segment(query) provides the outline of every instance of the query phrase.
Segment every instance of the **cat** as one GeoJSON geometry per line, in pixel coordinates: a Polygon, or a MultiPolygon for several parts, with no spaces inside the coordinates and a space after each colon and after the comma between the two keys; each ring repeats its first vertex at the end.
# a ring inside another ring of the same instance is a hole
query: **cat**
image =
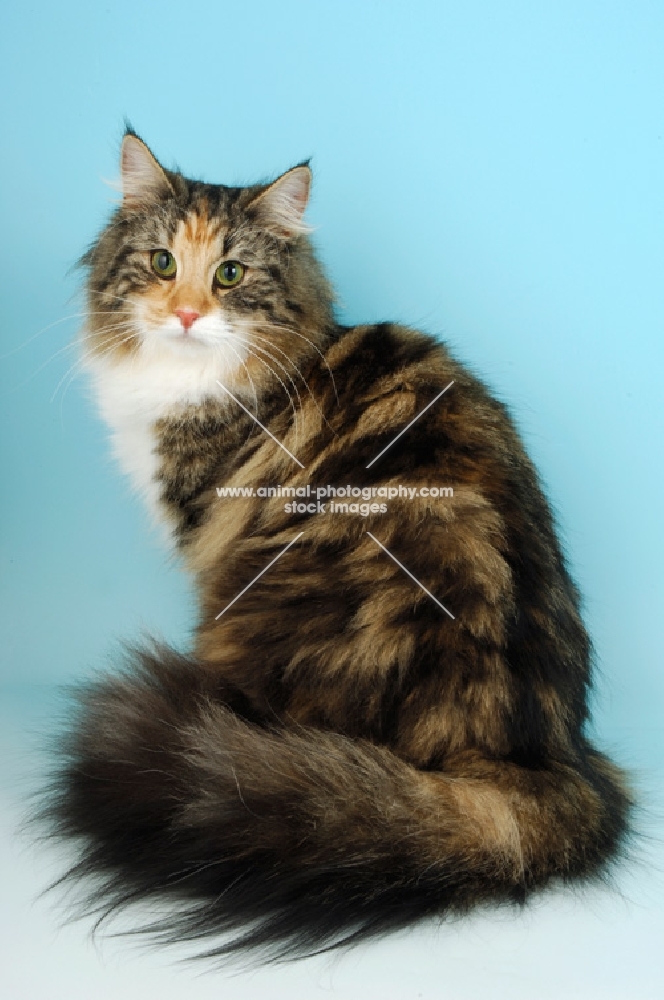
{"type": "Polygon", "coordinates": [[[157,642],[129,648],[122,668],[82,687],[43,811],[54,835],[77,844],[78,860],[68,875],[88,886],[84,911],[106,914],[140,900],[166,904],[166,915],[146,928],[160,940],[211,940],[205,955],[261,954],[266,960],[299,957],[486,903],[524,902],[537,887],[603,875],[627,838],[633,797],[625,773],[589,743],[586,733],[591,647],[542,488],[506,409],[436,338],[390,322],[344,328],[335,320],[333,292],[315,255],[304,218],[312,176],[305,162],[270,183],[241,188],[201,183],[164,168],[130,127],[121,147],[122,202],[82,261],[88,273],[85,357],[115,452],[194,578],[200,600],[193,650],[182,654],[157,642]]]}

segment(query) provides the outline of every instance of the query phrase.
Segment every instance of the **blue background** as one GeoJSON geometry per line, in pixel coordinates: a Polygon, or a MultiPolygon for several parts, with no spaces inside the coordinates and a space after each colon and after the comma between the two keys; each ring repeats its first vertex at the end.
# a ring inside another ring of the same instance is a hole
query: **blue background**
{"type": "MultiPolygon", "coordinates": [[[[188,582],[150,531],[147,515],[108,457],[106,434],[74,364],[80,282],[71,267],[104,222],[117,195],[101,179],[114,179],[125,115],[165,164],[210,181],[232,184],[267,180],[310,155],[316,180],[309,216],[320,253],[338,292],[342,322],[397,319],[442,336],[512,409],[553,502],[599,658],[593,723],[603,746],[635,771],[642,794],[640,860],[625,868],[627,902],[601,895],[591,905],[550,897],[521,918],[479,917],[436,938],[423,931],[355,952],[323,986],[339,996],[401,996],[474,995],[511,996],[593,996],[655,996],[664,977],[657,941],[664,928],[661,869],[664,672],[662,668],[662,373],[664,317],[664,5],[644,0],[370,2],[284,0],[246,4],[118,2],[108,5],[40,1],[4,10],[0,36],[2,255],[2,536],[3,632],[0,683],[8,816],[40,772],[32,740],[51,725],[56,687],[104,665],[122,639],[146,630],[185,646],[193,608],[188,582]],[[396,968],[411,969],[399,986],[396,968]]],[[[169,996],[148,955],[136,960],[127,982],[122,949],[111,966],[85,952],[82,926],[55,941],[51,913],[28,911],[36,856],[24,846],[14,858],[10,826],[5,851],[9,892],[3,921],[17,962],[9,964],[10,997],[59,994],[38,984],[39,968],[23,960],[38,940],[54,962],[63,997],[95,996],[169,996]],[[145,980],[162,985],[146,995],[145,980]]],[[[308,963],[269,981],[273,996],[313,995],[321,986],[319,967],[308,963]]],[[[225,996],[254,996],[267,987],[261,978],[224,981],[225,996]]],[[[219,982],[180,975],[178,988],[193,996],[219,982]]]]}

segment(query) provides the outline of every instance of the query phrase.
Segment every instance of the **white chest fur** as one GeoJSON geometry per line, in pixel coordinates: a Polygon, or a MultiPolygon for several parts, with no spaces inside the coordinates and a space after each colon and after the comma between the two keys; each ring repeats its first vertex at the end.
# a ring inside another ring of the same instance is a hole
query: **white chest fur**
{"type": "Polygon", "coordinates": [[[160,487],[157,477],[159,469],[155,424],[160,418],[177,415],[188,405],[199,405],[205,398],[214,397],[227,406],[228,398],[219,387],[217,379],[227,386],[237,365],[229,366],[227,360],[203,351],[182,356],[169,350],[147,352],[143,350],[133,357],[89,363],[100,412],[110,429],[113,452],[138,493],[144,498],[155,521],[163,523],[169,520],[166,511],[160,503],[160,487]]]}

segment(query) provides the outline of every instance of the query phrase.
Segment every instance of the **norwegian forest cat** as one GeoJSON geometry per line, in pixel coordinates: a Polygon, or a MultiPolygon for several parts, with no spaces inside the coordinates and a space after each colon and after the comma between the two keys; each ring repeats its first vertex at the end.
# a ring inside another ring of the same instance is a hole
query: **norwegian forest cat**
{"type": "Polygon", "coordinates": [[[234,188],[197,182],[163,168],[130,128],[121,153],[123,201],[83,260],[88,272],[84,351],[117,456],[168,531],[197,584],[199,610],[193,650],[184,655],[158,644],[130,650],[121,671],[83,686],[44,811],[57,835],[76,842],[79,861],[68,874],[88,886],[85,911],[106,914],[135,901],[159,902],[161,918],[146,927],[160,940],[210,939],[206,955],[255,950],[268,959],[301,955],[486,902],[523,901],[538,886],[601,875],[625,839],[631,796],[622,773],[585,738],[591,649],[539,479],[503,406],[431,336],[389,323],[349,328],[336,323],[330,290],[302,222],[311,182],[308,165],[299,165],[268,185],[234,188]]]}

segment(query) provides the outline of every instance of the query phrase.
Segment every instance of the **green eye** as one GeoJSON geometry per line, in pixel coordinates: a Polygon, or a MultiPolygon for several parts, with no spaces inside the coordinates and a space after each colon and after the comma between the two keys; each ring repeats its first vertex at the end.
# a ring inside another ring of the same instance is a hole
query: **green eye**
{"type": "Polygon", "coordinates": [[[176,273],[176,261],[172,254],[166,250],[157,250],[152,253],[151,258],[151,264],[154,271],[157,275],[163,278],[173,278],[176,273]]]}
{"type": "Polygon", "coordinates": [[[243,265],[238,261],[231,260],[223,263],[218,267],[215,273],[215,277],[217,284],[223,288],[229,288],[238,285],[244,277],[245,269],[243,265]]]}

